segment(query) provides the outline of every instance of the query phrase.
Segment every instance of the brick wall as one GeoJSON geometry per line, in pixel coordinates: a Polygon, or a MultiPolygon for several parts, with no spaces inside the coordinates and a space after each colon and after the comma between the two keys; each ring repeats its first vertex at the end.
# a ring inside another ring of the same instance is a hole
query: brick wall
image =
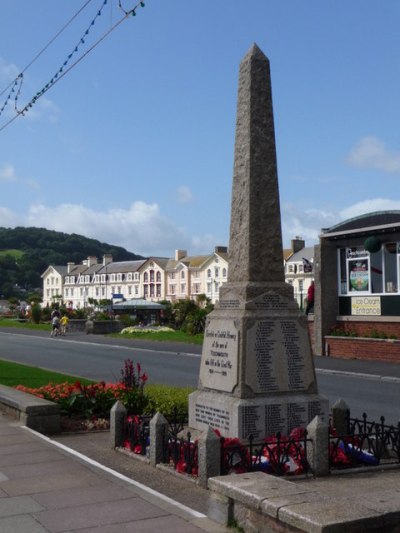
{"type": "Polygon", "coordinates": [[[325,336],[325,342],[329,347],[329,356],[334,357],[348,359],[355,359],[374,360],[400,363],[400,340],[360,338],[348,337],[325,336]]]}
{"type": "Polygon", "coordinates": [[[395,336],[400,339],[400,322],[368,322],[338,321],[336,324],[336,328],[347,331],[352,331],[356,332],[358,336],[370,336],[373,331],[376,331],[380,333],[384,333],[388,336],[395,336]]]}

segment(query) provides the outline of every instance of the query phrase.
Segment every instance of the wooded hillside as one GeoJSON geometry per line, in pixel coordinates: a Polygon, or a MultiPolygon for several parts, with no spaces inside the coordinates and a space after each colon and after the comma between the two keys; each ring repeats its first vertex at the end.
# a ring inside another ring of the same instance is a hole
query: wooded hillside
{"type": "Polygon", "coordinates": [[[123,248],[105,243],[76,234],[69,234],[48,230],[43,228],[25,227],[8,228],[0,227],[0,298],[6,299],[12,296],[24,298],[26,294],[42,286],[41,275],[49,265],[65,265],[70,261],[78,263],[90,256],[95,256],[101,261],[103,254],[112,254],[114,261],[121,261],[143,259],[143,257],[130,252],[123,248]]]}

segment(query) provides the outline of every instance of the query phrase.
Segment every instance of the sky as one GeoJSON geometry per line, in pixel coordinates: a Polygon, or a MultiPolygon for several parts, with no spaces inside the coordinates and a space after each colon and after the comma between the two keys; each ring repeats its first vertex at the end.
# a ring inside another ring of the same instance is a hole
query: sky
{"type": "Polygon", "coordinates": [[[270,60],[282,222],[283,243],[286,248],[295,236],[303,237],[308,247],[317,243],[321,229],[369,212],[400,209],[400,2],[396,0],[215,0],[209,3],[190,0],[145,0],[145,7],[137,6],[136,16],[122,17],[138,3],[125,0],[106,0],[0,0],[0,192],[0,227],[32,226],[85,235],[141,255],[172,257],[176,249],[184,249],[191,255],[211,253],[216,245],[228,245],[239,63],[255,41],[270,60]],[[18,93],[16,109],[22,110],[37,94],[41,95],[24,115],[15,113],[15,97],[18,93]],[[10,93],[20,72],[24,82],[10,93]],[[40,94],[57,72],[56,83],[40,94]]]}

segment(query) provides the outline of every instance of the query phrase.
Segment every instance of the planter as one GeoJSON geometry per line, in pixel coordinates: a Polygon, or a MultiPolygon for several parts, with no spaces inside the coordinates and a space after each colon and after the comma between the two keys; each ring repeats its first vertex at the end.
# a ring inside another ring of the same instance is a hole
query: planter
{"type": "Polygon", "coordinates": [[[380,339],[361,337],[351,337],[329,336],[325,336],[326,355],[337,358],[351,359],[375,360],[380,361],[400,363],[400,340],[386,339],[380,339]]]}

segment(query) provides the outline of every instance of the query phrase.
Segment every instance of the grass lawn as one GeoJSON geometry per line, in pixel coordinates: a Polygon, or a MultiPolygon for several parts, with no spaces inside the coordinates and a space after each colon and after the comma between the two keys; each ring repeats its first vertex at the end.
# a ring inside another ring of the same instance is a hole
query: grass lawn
{"type": "Polygon", "coordinates": [[[38,330],[51,331],[51,324],[36,324],[29,322],[22,321],[22,322],[18,320],[20,319],[5,318],[0,318],[0,327],[10,327],[22,329],[31,329],[38,330]]]}
{"type": "Polygon", "coordinates": [[[31,388],[35,388],[46,385],[50,383],[56,384],[60,383],[69,382],[73,383],[79,380],[81,382],[85,384],[93,383],[93,381],[77,377],[46,370],[40,368],[2,360],[0,360],[0,383],[3,385],[10,386],[23,385],[31,388]]]}

